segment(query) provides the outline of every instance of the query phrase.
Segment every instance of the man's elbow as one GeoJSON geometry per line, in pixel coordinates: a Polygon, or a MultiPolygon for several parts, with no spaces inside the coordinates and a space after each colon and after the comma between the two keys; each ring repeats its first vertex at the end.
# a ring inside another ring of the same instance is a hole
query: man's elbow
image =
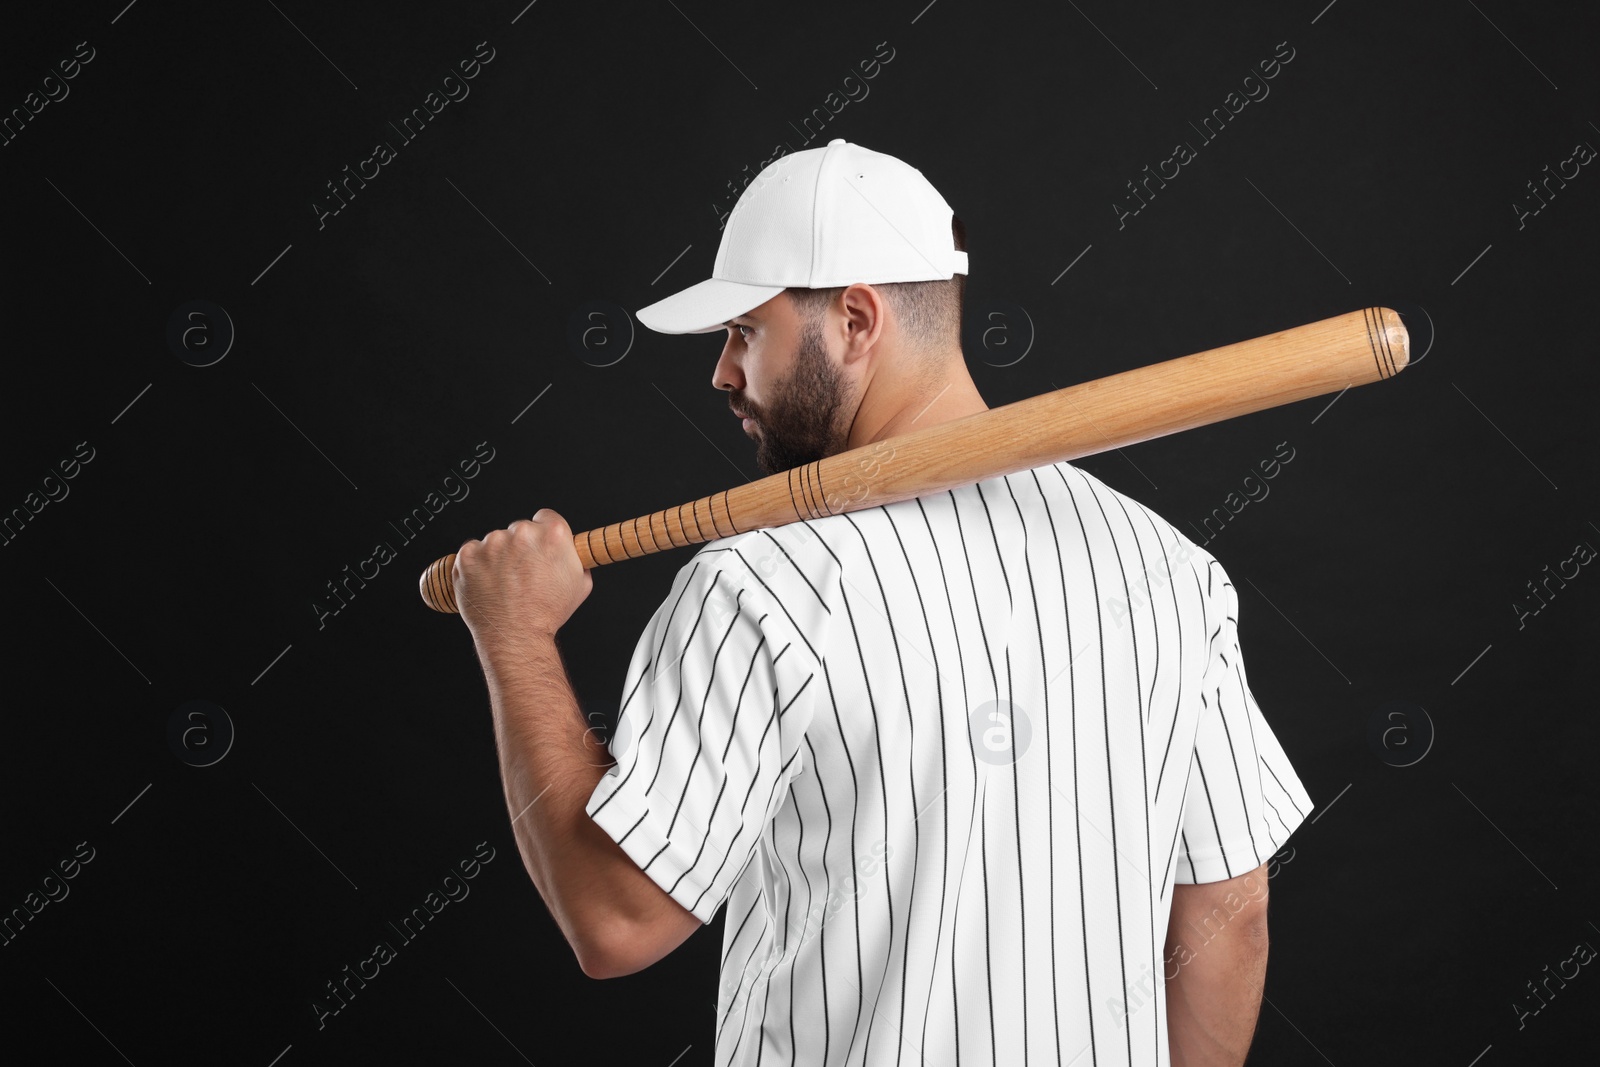
{"type": "Polygon", "coordinates": [[[1183,963],[1202,954],[1208,956],[1225,954],[1241,960],[1257,961],[1267,954],[1270,941],[1268,930],[1268,897],[1264,868],[1258,868],[1242,876],[1222,882],[1175,886],[1167,939],[1167,949],[1183,963]]]}
{"type": "Polygon", "coordinates": [[[580,968],[586,977],[598,980],[620,977],[637,972],[633,968],[619,965],[609,957],[578,951],[577,956],[580,968]]]}
{"type": "Polygon", "coordinates": [[[637,973],[653,965],[680,945],[701,923],[690,913],[679,908],[669,923],[645,924],[614,915],[593,921],[577,936],[569,938],[581,969],[591,979],[610,979],[637,973]]]}
{"type": "Polygon", "coordinates": [[[1224,933],[1218,940],[1224,951],[1239,962],[1260,966],[1267,957],[1270,947],[1267,901],[1263,899],[1249,901],[1239,913],[1232,916],[1224,933]]]}
{"type": "Polygon", "coordinates": [[[617,929],[619,922],[613,918],[606,918],[590,923],[587,929],[569,934],[569,941],[581,970],[589,978],[599,980],[621,977],[638,972],[648,965],[637,960],[630,948],[630,939],[625,932],[617,929]]]}

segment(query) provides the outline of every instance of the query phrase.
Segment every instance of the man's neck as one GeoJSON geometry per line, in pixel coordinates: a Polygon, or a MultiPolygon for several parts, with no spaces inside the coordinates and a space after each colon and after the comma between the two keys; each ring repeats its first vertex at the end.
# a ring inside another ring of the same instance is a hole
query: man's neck
{"type": "Polygon", "coordinates": [[[870,395],[862,404],[852,425],[846,448],[854,448],[890,437],[912,432],[989,409],[966,370],[964,363],[958,361],[944,382],[901,393],[891,403],[876,405],[870,403],[870,395]]]}

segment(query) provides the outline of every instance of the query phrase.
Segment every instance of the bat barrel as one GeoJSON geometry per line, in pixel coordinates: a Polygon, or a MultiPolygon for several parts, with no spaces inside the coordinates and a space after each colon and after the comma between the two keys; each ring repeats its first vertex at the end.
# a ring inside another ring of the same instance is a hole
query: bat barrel
{"type": "MultiPolygon", "coordinates": [[[[1051,463],[1070,460],[1394,376],[1409,362],[1409,336],[1398,313],[1386,307],[1372,307],[1226,346],[1097,379],[869,444],[675,507],[574,535],[574,548],[586,568],[768,527],[896,502],[1051,463]]],[[[424,601],[436,611],[456,613],[452,554],[430,564],[419,582],[424,601]]]]}

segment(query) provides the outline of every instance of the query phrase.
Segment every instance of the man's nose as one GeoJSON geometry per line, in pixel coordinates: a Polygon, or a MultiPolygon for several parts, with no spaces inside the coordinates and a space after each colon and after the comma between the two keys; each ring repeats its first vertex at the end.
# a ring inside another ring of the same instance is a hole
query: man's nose
{"type": "Polygon", "coordinates": [[[744,382],[742,372],[738,364],[735,352],[738,343],[731,332],[714,369],[712,382],[715,388],[727,390],[743,388],[744,382]]]}

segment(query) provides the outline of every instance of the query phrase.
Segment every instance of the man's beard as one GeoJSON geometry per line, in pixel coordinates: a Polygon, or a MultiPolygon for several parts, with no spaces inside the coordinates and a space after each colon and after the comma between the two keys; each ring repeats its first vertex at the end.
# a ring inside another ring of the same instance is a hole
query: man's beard
{"type": "Polygon", "coordinates": [[[741,397],[734,397],[734,405],[755,421],[759,432],[756,462],[764,474],[769,475],[788,470],[842,451],[847,440],[847,428],[835,425],[845,400],[844,375],[828,360],[820,319],[804,323],[794,366],[789,375],[777,384],[771,401],[757,410],[741,397]]]}

